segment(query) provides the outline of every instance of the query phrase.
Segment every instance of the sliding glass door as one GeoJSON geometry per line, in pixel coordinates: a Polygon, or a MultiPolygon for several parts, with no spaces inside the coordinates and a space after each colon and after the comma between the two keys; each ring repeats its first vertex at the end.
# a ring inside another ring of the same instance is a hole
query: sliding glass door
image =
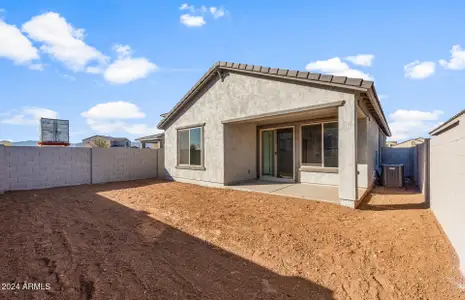
{"type": "Polygon", "coordinates": [[[261,131],[261,152],[260,154],[261,158],[260,176],[268,178],[268,179],[279,178],[287,180],[293,180],[294,176],[294,127],[289,128],[280,128],[261,131]]]}
{"type": "Polygon", "coordinates": [[[282,178],[293,178],[294,160],[294,153],[293,128],[286,128],[282,129],[277,129],[277,177],[282,178]]]}
{"type": "Polygon", "coordinates": [[[272,130],[268,131],[263,131],[262,134],[262,175],[265,176],[274,176],[274,147],[275,141],[274,136],[274,132],[275,131],[272,130]]]}

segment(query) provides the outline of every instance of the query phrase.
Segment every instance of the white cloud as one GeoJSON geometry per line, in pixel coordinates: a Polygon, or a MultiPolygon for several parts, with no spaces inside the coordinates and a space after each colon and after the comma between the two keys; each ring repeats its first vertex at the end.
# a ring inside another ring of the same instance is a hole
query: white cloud
{"type": "Polygon", "coordinates": [[[103,73],[104,70],[100,67],[92,66],[88,66],[90,67],[87,67],[85,71],[87,72],[85,73],[95,74],[99,74],[103,73]]]}
{"type": "Polygon", "coordinates": [[[438,120],[439,118],[443,113],[443,111],[439,110],[435,110],[431,112],[427,112],[415,110],[404,110],[400,109],[390,115],[390,118],[394,121],[431,121],[438,120]]]}
{"type": "Polygon", "coordinates": [[[1,120],[1,123],[7,124],[20,125],[37,125],[41,117],[46,118],[50,118],[55,119],[58,117],[58,113],[52,110],[44,108],[36,107],[24,107],[24,108],[6,113],[7,118],[1,120]]]}
{"type": "Polygon", "coordinates": [[[206,13],[208,10],[206,6],[204,5],[203,5],[198,8],[197,9],[194,5],[190,5],[186,3],[185,3],[181,5],[179,9],[182,10],[186,10],[192,13],[199,14],[206,13]]]}
{"type": "Polygon", "coordinates": [[[141,111],[139,107],[131,102],[118,101],[116,102],[110,102],[98,104],[94,106],[87,111],[82,113],[81,115],[86,118],[91,119],[135,119],[144,118],[145,114],[141,111]]]}
{"type": "Polygon", "coordinates": [[[326,60],[318,61],[307,64],[306,70],[311,71],[315,71],[319,72],[326,73],[338,76],[345,76],[355,78],[361,78],[367,80],[373,80],[373,77],[369,74],[356,69],[351,68],[338,57],[336,57],[326,60]]]}
{"type": "Polygon", "coordinates": [[[120,58],[121,56],[121,58],[130,56],[132,52],[131,48],[129,45],[125,45],[117,44],[113,46],[113,48],[117,53],[120,58]]]}
{"type": "Polygon", "coordinates": [[[111,102],[98,104],[80,115],[87,119],[87,123],[92,130],[98,133],[104,134],[108,134],[116,132],[124,132],[135,135],[149,135],[158,132],[155,126],[151,126],[141,123],[133,123],[126,121],[132,119],[140,119],[146,116],[137,105],[129,102],[117,101],[119,102],[111,102]]]}
{"type": "Polygon", "coordinates": [[[119,59],[114,62],[105,70],[104,75],[105,80],[111,83],[118,84],[123,84],[128,83],[135,80],[147,77],[151,73],[157,69],[157,66],[145,58],[126,58],[122,59],[119,59]]]}
{"type": "Polygon", "coordinates": [[[461,70],[465,69],[465,50],[462,49],[460,45],[454,45],[451,50],[451,58],[449,61],[443,60],[439,61],[440,65],[447,69],[456,70],[461,70]]]}
{"type": "Polygon", "coordinates": [[[423,79],[433,75],[435,72],[435,63],[429,61],[421,62],[418,60],[415,61],[410,63],[404,66],[405,73],[405,77],[407,77],[413,79],[423,79]]]}
{"type": "Polygon", "coordinates": [[[189,27],[200,27],[206,24],[206,22],[203,16],[194,16],[190,14],[184,14],[180,16],[180,22],[186,26],[189,27]]]}
{"type": "Polygon", "coordinates": [[[180,6],[180,10],[188,10],[192,12],[195,12],[195,10],[194,6],[190,5],[186,3],[185,3],[180,6]]]}
{"type": "Polygon", "coordinates": [[[29,21],[22,25],[22,29],[32,39],[43,44],[40,49],[55,59],[64,63],[66,66],[74,71],[80,71],[84,69],[86,65],[92,62],[96,62],[100,64],[106,64],[107,58],[101,52],[85,43],[84,38],[85,33],[84,29],[76,29],[57,13],[49,12],[34,17],[29,21]]]}
{"type": "Polygon", "coordinates": [[[28,67],[29,69],[39,71],[43,71],[44,69],[44,65],[39,63],[33,63],[35,64],[30,64],[28,67]]]}
{"type": "Polygon", "coordinates": [[[205,17],[211,15],[215,20],[225,16],[227,11],[223,8],[216,7],[212,6],[213,7],[207,7],[204,5],[197,7],[185,3],[180,6],[180,11],[188,11],[188,13],[185,13],[180,16],[180,23],[188,27],[201,27],[207,23],[205,17]]]}
{"type": "Polygon", "coordinates": [[[155,126],[150,126],[146,124],[132,124],[127,122],[121,121],[98,120],[88,119],[87,123],[91,129],[97,133],[102,134],[109,134],[117,132],[125,132],[129,134],[142,136],[154,134],[160,132],[155,126]]]}
{"type": "Polygon", "coordinates": [[[422,136],[426,136],[429,131],[437,126],[439,119],[443,113],[441,110],[436,110],[429,112],[425,111],[411,110],[406,110],[400,109],[389,115],[389,125],[392,132],[392,137],[389,138],[392,140],[405,140],[410,138],[414,138],[422,136]]]}
{"type": "Polygon", "coordinates": [[[18,64],[29,64],[32,60],[39,59],[38,51],[32,44],[21,32],[16,26],[12,25],[6,23],[0,19],[0,57],[4,57],[12,60],[18,64]]]}
{"type": "MultiPolygon", "coordinates": [[[[131,48],[127,45],[115,45],[113,49],[117,52],[118,58],[111,64],[110,64],[104,72],[104,79],[108,82],[115,84],[125,84],[135,80],[145,78],[158,69],[157,65],[151,62],[147,59],[142,57],[140,58],[131,58],[131,48]]],[[[95,71],[88,68],[88,72],[95,71]]]]}
{"type": "Polygon", "coordinates": [[[74,76],[67,74],[60,74],[61,77],[70,81],[74,81],[72,82],[76,81],[76,78],[74,76]]]}
{"type": "Polygon", "coordinates": [[[362,66],[369,67],[371,66],[375,56],[372,54],[358,54],[360,55],[353,56],[349,56],[345,57],[345,59],[356,65],[362,66]]]}
{"type": "Polygon", "coordinates": [[[209,10],[211,14],[212,14],[215,19],[217,19],[223,17],[225,14],[225,12],[223,8],[211,7],[210,6],[209,10]]]}

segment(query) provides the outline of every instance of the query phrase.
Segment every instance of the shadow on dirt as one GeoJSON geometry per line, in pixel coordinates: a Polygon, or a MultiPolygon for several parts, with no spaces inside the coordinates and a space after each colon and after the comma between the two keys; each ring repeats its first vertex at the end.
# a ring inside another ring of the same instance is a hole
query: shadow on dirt
{"type": "Polygon", "coordinates": [[[1,291],[1,298],[10,299],[245,299],[333,299],[333,291],[302,278],[282,276],[250,261],[154,219],[145,212],[134,210],[97,194],[106,190],[124,189],[164,182],[155,180],[142,181],[97,185],[89,185],[33,191],[11,192],[0,196],[0,227],[2,231],[0,242],[0,277],[5,282],[17,282],[50,283],[51,290],[31,290],[1,291]]]}

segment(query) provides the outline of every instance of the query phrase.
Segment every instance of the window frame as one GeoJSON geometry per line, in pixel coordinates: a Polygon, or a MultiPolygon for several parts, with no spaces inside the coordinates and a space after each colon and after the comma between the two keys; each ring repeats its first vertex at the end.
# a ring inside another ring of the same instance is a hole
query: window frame
{"type": "MultiPolygon", "coordinates": [[[[299,149],[300,153],[300,161],[301,167],[308,168],[328,169],[329,170],[336,170],[340,167],[325,167],[324,164],[325,160],[324,147],[324,128],[325,124],[334,123],[338,123],[338,121],[336,120],[330,120],[332,121],[314,122],[300,124],[300,137],[299,135],[300,145],[299,149]],[[321,129],[321,163],[317,165],[318,164],[305,163],[302,161],[303,153],[303,137],[302,132],[303,127],[310,126],[316,126],[314,125],[319,125],[321,129]]],[[[339,127],[338,129],[338,142],[339,140],[339,127]]],[[[338,152],[339,150],[339,145],[338,147],[338,152]]],[[[339,166],[339,161],[338,164],[339,166]]]]}
{"type": "Polygon", "coordinates": [[[204,163],[205,159],[204,158],[204,130],[204,124],[196,124],[198,125],[187,126],[176,128],[177,161],[176,168],[185,169],[205,170],[204,163]],[[191,165],[191,155],[190,151],[191,139],[191,129],[200,129],[200,165],[191,165]],[[189,149],[189,153],[188,157],[189,161],[188,164],[180,164],[180,153],[181,148],[180,146],[181,140],[180,142],[179,134],[183,131],[188,131],[189,141],[188,139],[189,149]]]}

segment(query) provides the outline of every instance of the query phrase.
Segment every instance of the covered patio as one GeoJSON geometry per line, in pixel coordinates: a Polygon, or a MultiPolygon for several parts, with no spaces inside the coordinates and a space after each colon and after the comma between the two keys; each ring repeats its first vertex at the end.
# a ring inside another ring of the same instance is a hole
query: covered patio
{"type": "MultiPolygon", "coordinates": [[[[257,180],[255,179],[235,184],[227,187],[236,190],[264,193],[284,196],[295,197],[306,199],[339,204],[340,200],[339,195],[339,186],[331,186],[311,184],[290,182],[284,182],[261,180],[257,180]]],[[[367,189],[359,188],[358,191],[358,201],[360,201],[367,195],[367,189]]]]}
{"type": "Polygon", "coordinates": [[[369,149],[369,145],[378,143],[378,126],[369,120],[369,114],[363,105],[356,102],[344,101],[331,101],[331,102],[239,118],[223,120],[225,148],[224,154],[225,162],[224,181],[226,185],[235,189],[267,193],[342,204],[355,208],[371,187],[371,169],[368,165],[368,160],[372,161],[376,149],[369,149]],[[370,138],[370,143],[367,142],[369,128],[377,134],[370,138]]]}

